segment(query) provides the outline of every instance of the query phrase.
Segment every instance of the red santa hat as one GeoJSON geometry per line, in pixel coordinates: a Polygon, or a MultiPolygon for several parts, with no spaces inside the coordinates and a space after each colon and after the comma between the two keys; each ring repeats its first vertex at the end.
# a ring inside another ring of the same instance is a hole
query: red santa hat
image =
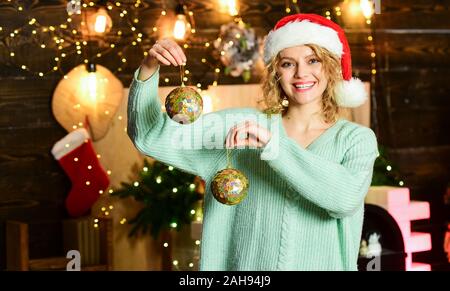
{"type": "Polygon", "coordinates": [[[357,107],[363,104],[367,99],[367,93],[363,83],[358,78],[352,78],[352,69],[350,48],[344,32],[340,26],[328,19],[316,14],[297,14],[284,17],[278,21],[273,30],[267,35],[264,46],[264,61],[267,65],[282,49],[300,45],[314,44],[323,47],[340,58],[341,62],[341,68],[343,81],[336,85],[334,92],[337,104],[342,107],[357,107]]]}

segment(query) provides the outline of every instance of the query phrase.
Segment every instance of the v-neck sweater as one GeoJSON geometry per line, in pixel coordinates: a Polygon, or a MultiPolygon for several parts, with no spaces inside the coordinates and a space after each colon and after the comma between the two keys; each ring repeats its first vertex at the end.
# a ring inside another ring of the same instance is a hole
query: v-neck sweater
{"type": "Polygon", "coordinates": [[[267,115],[254,108],[241,108],[221,110],[203,115],[193,123],[181,125],[172,120],[161,109],[161,103],[158,96],[159,70],[143,82],[137,79],[138,69],[131,84],[128,103],[128,133],[136,148],[146,155],[172,166],[202,177],[206,183],[203,207],[203,221],[200,258],[200,270],[356,270],[364,213],[364,199],[372,180],[374,161],[379,154],[376,136],[371,129],[341,118],[318,137],[305,149],[287,135],[280,114],[267,115]],[[225,138],[231,127],[246,120],[253,120],[273,133],[270,140],[263,148],[243,148],[231,150],[231,165],[245,174],[249,181],[248,196],[239,204],[232,206],[221,204],[213,197],[210,185],[216,173],[227,166],[227,156],[224,147],[225,138]]]}

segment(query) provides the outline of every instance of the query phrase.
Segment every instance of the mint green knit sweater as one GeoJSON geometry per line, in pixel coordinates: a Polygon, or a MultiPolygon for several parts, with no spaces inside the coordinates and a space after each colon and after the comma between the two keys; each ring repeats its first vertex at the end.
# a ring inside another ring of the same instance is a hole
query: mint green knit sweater
{"type": "Polygon", "coordinates": [[[200,270],[357,270],[357,261],[363,221],[364,199],[371,182],[374,162],[378,154],[376,137],[371,129],[341,119],[321,135],[305,149],[286,135],[280,115],[267,116],[254,108],[229,109],[206,114],[190,125],[179,125],[162,112],[158,94],[159,70],[146,81],[137,80],[138,70],[130,87],[128,106],[128,134],[139,151],[165,163],[202,177],[206,182],[200,264],[200,270]],[[232,166],[245,173],[249,180],[250,186],[247,198],[236,206],[223,205],[216,201],[210,191],[210,184],[216,172],[227,167],[226,150],[222,147],[228,130],[236,123],[252,118],[272,132],[272,139],[263,149],[236,149],[232,151],[232,166]]]}

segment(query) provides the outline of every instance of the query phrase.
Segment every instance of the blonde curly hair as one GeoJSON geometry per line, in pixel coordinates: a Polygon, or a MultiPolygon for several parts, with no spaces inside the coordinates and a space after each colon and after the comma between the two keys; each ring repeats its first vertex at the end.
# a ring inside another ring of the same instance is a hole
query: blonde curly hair
{"type": "MultiPolygon", "coordinates": [[[[332,123],[337,120],[341,112],[341,108],[338,106],[333,92],[337,83],[342,80],[341,66],[339,58],[324,48],[313,44],[308,44],[307,46],[311,48],[319,60],[322,64],[322,68],[328,79],[327,86],[322,96],[322,112],[321,112],[325,122],[332,123]]],[[[266,65],[266,69],[262,79],[263,102],[265,103],[265,108],[263,111],[268,114],[280,114],[284,115],[287,111],[281,104],[281,100],[286,96],[279,82],[276,70],[280,61],[280,53],[278,53],[276,57],[272,59],[270,63],[266,65]]]]}

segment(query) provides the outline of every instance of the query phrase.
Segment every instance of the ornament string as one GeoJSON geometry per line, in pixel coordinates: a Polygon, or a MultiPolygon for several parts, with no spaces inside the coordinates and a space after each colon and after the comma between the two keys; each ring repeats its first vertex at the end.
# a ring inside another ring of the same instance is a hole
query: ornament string
{"type": "Polygon", "coordinates": [[[231,161],[231,149],[227,148],[226,148],[227,164],[227,168],[232,168],[231,161]]]}
{"type": "Polygon", "coordinates": [[[185,87],[184,80],[184,65],[180,65],[180,75],[181,83],[181,87],[185,87]]]}

